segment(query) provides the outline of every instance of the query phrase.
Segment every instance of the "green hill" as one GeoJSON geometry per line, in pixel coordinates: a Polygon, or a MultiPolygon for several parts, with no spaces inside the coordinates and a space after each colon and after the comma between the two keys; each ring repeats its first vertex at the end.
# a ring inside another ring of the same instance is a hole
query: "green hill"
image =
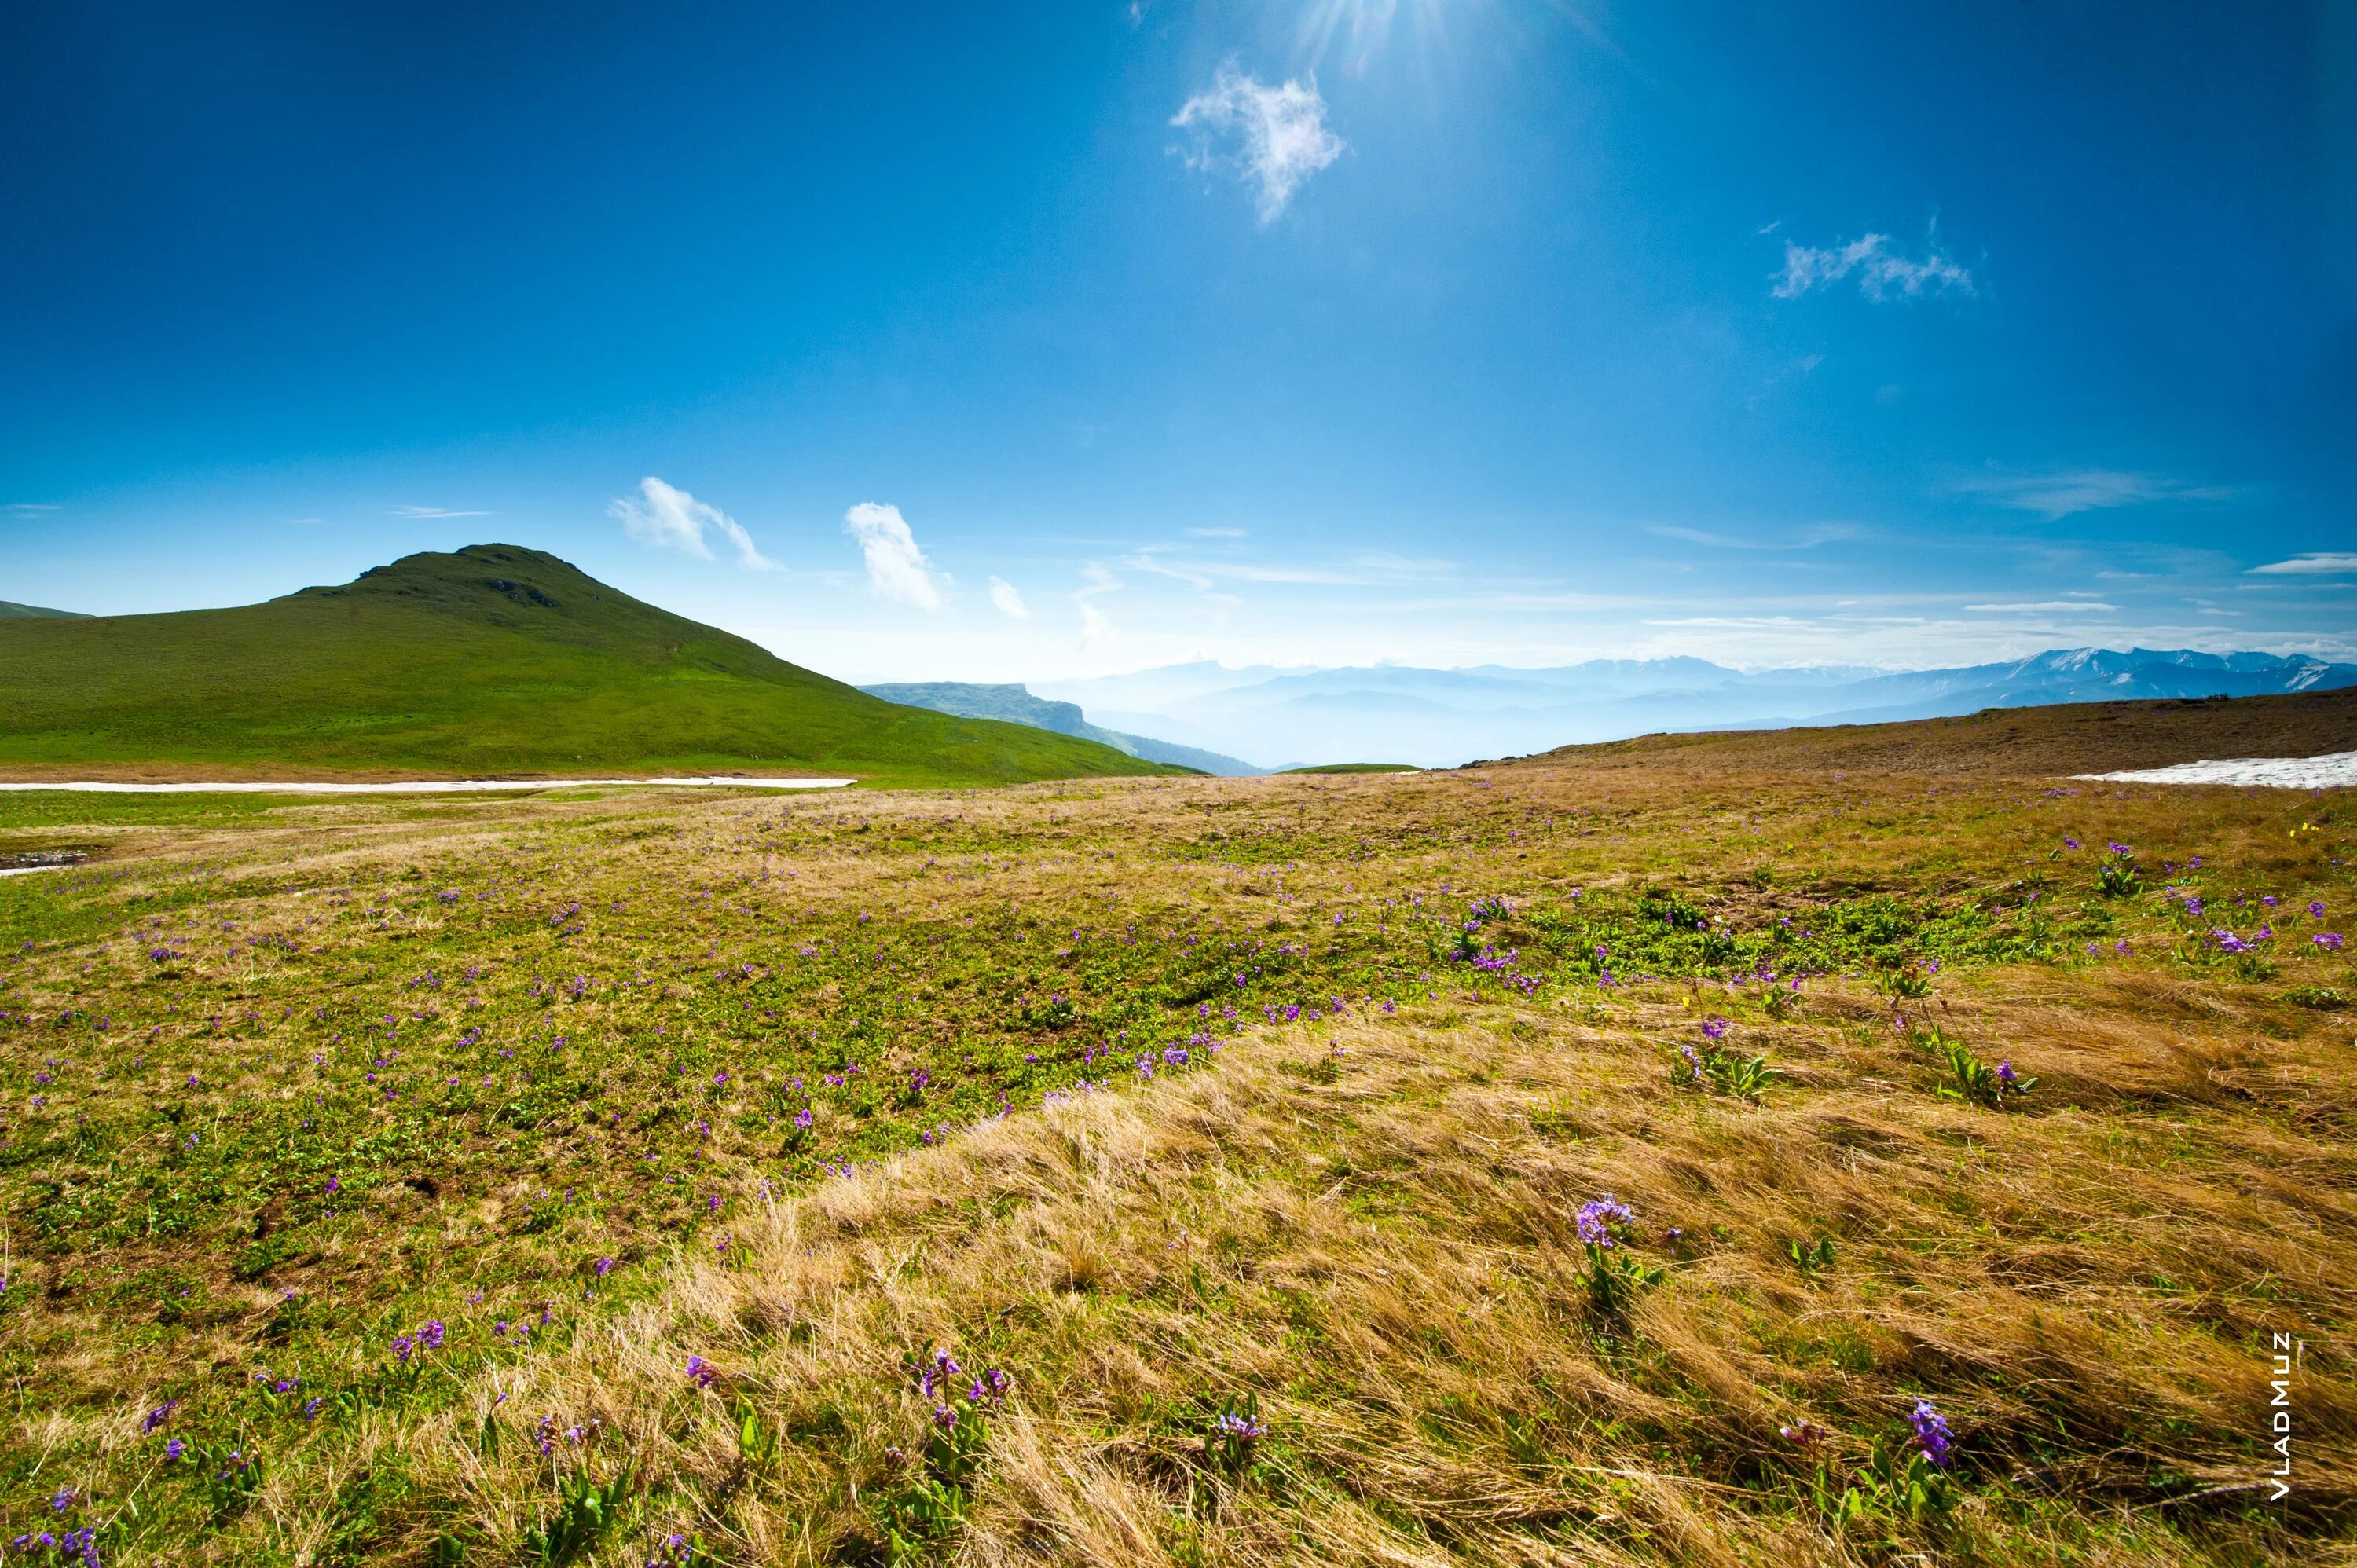
{"type": "Polygon", "coordinates": [[[1087,740],[890,703],[776,658],[749,641],[640,603],[542,552],[495,544],[405,557],[342,586],[313,587],[256,606],[152,616],[0,619],[0,767],[178,765],[255,773],[594,775],[619,770],[833,771],[901,784],[962,783],[1169,771],[1087,740]]]}
{"type": "Polygon", "coordinates": [[[0,600],[0,619],[21,618],[81,618],[81,612],[63,610],[27,605],[0,600]]]}

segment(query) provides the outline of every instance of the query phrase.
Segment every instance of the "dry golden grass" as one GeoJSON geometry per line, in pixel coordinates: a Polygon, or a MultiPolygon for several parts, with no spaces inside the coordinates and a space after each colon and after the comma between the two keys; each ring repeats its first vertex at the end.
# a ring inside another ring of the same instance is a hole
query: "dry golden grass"
{"type": "MultiPolygon", "coordinates": [[[[2206,1551],[2138,1499],[2157,1465],[2213,1487],[2248,1484],[2269,1393],[2261,1347],[2275,1328],[2347,1321],[2352,1162],[2341,1141],[2244,1125],[2237,1096],[2309,1097],[2334,1042],[2255,1054],[2227,1015],[2195,1036],[1975,987],[1945,1011],[1954,1027],[2050,1061],[2052,1096],[2038,1114],[1997,1116],[1912,1090],[1922,1071],[1889,1034],[1800,1023],[1776,1030],[1778,1055],[1815,1082],[1757,1106],[1679,1094],[1651,1042],[1685,1030],[1691,1011],[1655,1003],[1586,1023],[1567,1007],[1466,1021],[1303,1029],[1232,1052],[1217,1071],[1047,1110],[777,1206],[735,1267],[684,1262],[670,1291],[508,1386],[524,1407],[602,1415],[613,1444],[727,1509],[702,1522],[721,1561],[829,1562],[873,1534],[856,1491],[890,1484],[882,1452],[926,1423],[901,1359],[940,1346],[1018,1372],[957,1557],[975,1563],[1852,1562],[1860,1551],[1760,1487],[1789,1462],[1780,1426],[1813,1419],[1856,1460],[1865,1434],[1931,1389],[2008,1499],[1968,1502],[1962,1529],[1987,1553],[2026,1560],[2073,1549],[2100,1561],[2202,1561],[2206,1551]],[[1618,1327],[1587,1311],[1574,1210],[1602,1191],[1698,1237],[1695,1255],[1618,1327]],[[1262,1480],[1237,1488],[1196,1466],[1203,1399],[1255,1388],[1280,1441],[1262,1480]],[[789,1433],[825,1437],[757,1477],[741,1471],[726,1392],[748,1398],[789,1433]],[[1785,1240],[1824,1232],[1838,1238],[1838,1262],[1813,1283],[1781,1255],[1785,1240]],[[2175,1108],[2150,1133],[2126,1134],[2102,1109],[2126,1097],[2175,1108]],[[698,1394],[679,1375],[691,1353],[726,1368],[726,1384],[698,1394]],[[2061,1466],[2029,1458],[2042,1436],[2072,1452],[2061,1466]]],[[[2357,1406],[2344,1347],[2310,1341],[2299,1409],[2309,1509],[2343,1504],[2357,1464],[2357,1406]]],[[[2259,1527],[2249,1548],[2289,1558],[2305,1548],[2259,1527]]],[[[487,1487],[495,1498],[528,1489],[521,1466],[487,1487]]],[[[452,1413],[446,1450],[479,1412],[452,1413]]]]}
{"type": "MultiPolygon", "coordinates": [[[[726,1564],[880,1561],[888,1498],[907,1489],[931,1414],[908,1368],[938,1348],[1015,1379],[939,1560],[979,1564],[2351,1562],[2357,1398],[2347,1335],[2357,1307],[2357,1056],[2347,1015],[2287,1007],[2280,983],[2187,961],[2142,927],[2134,961],[1949,965],[1929,998],[1894,1002],[1857,976],[1813,982],[1788,1020],[1712,982],[1550,985],[1530,999],[1471,988],[1459,974],[1402,988],[1400,1012],[1256,1029],[1185,1072],[1025,1110],[848,1176],[785,1187],[730,1221],[731,1251],[681,1234],[650,1289],[475,1369],[455,1398],[356,1412],[273,1468],[242,1516],[135,1561],[277,1563],[510,1561],[571,1475],[639,1477],[626,1521],[578,1561],[642,1563],[672,1530],[726,1564]],[[1959,1437],[1955,1513],[1944,1523],[1827,1517],[1812,1492],[1821,1468],[1838,1487],[1926,1397],[1959,1437]],[[1632,1250],[1666,1271],[1622,1316],[1595,1307],[1577,1211],[1609,1192],[1634,1210],[1632,1250]],[[1755,1103],[1674,1082],[1674,1052],[1712,1012],[1734,1016],[1727,1043],[1783,1070],[1755,1103]],[[2003,1112],[1942,1097],[1927,1024],[2038,1075],[2036,1095],[2003,1112]],[[2273,1337],[2300,1341],[2293,1499],[2266,1506],[2273,1337]],[[1250,1392],[1270,1431],[1245,1476],[1205,1462],[1210,1416],[1250,1392]],[[338,1533],[371,1487],[383,1494],[377,1535],[338,1533]],[[530,1439],[544,1416],[583,1435],[544,1456],[530,1439]],[[1830,1237],[1831,1265],[1804,1272],[1787,1247],[1830,1237]],[[747,1410],[776,1452],[743,1451],[747,1410]],[[1803,1448],[1781,1432],[1806,1422],[1829,1435],[1803,1448]]],[[[972,797],[867,795],[796,808],[847,837],[793,857],[794,894],[904,921],[1015,898],[1061,923],[1114,890],[1145,928],[1206,912],[1305,939],[1347,889],[1442,884],[1537,902],[1663,877],[1748,927],[1864,890],[2024,895],[2055,836],[2044,785],[1697,773],[1684,760],[1665,769],[1043,787],[972,797]],[[925,822],[954,807],[966,832],[1021,847],[1021,865],[968,895],[914,879],[920,851],[848,839],[856,824],[925,822]],[[1286,866],[1293,904],[1182,849],[1286,866]]],[[[149,830],[135,851],[152,863],[234,855],[281,878],[444,865],[533,834],[676,823],[687,840],[626,838],[585,876],[749,875],[754,852],[714,839],[740,803],[512,802],[439,826],[342,809],[293,824],[149,830]]],[[[2348,897],[2341,802],[2229,791],[2111,791],[2072,822],[2198,850],[2243,885],[2348,897]]],[[[153,1468],[140,1357],[93,1339],[57,1367],[115,1398],[19,1416],[5,1443],[23,1477],[48,1454],[94,1454],[124,1476],[153,1468]]],[[[273,1292],[251,1286],[252,1304],[170,1350],[171,1366],[241,1377],[273,1292]]]]}

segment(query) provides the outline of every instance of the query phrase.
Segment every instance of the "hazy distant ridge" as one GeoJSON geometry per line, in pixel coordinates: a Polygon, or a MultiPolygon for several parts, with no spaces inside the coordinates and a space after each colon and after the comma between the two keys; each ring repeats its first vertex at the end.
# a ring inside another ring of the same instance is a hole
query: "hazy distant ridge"
{"type": "Polygon", "coordinates": [[[964,717],[985,718],[1027,725],[1078,738],[1092,740],[1144,760],[1189,768],[1220,776],[1252,776],[1265,770],[1248,763],[1204,749],[1099,726],[1088,721],[1079,704],[1037,697],[1023,685],[936,682],[874,684],[859,689],[886,701],[964,717]]]}
{"type": "Polygon", "coordinates": [[[1096,679],[1035,683],[1040,695],[1079,703],[1097,723],[1153,727],[1192,746],[1241,755],[1283,757],[1387,756],[1435,766],[1661,731],[1872,722],[1957,715],[1983,709],[2080,702],[2277,693],[2357,686],[2357,666],[2299,655],[2085,649],[2050,650],[2020,660],[1895,673],[1842,666],[1745,672],[1695,658],[1600,661],[1529,670],[1493,665],[1453,670],[1385,666],[1301,671],[1258,667],[1232,671],[1203,661],[1096,679]]]}

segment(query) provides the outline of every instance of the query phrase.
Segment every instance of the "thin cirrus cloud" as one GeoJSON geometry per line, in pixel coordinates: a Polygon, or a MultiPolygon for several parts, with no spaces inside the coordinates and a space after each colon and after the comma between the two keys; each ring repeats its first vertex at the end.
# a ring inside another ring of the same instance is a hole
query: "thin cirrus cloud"
{"type": "Polygon", "coordinates": [[[1830,289],[1855,275],[1861,293],[1872,301],[1908,300],[1948,293],[1974,295],[1977,291],[1972,274],[1932,243],[1920,261],[1897,252],[1889,236],[1869,232],[1857,240],[1820,248],[1785,242],[1784,266],[1770,291],[1773,297],[1794,300],[1819,289],[1830,289]]]}
{"type": "Polygon", "coordinates": [[[708,530],[736,546],[740,564],[754,571],[771,571],[774,564],[760,554],[746,530],[725,513],[657,478],[649,475],[640,482],[640,499],[617,498],[608,503],[608,514],[621,523],[629,537],[653,547],[677,550],[707,560],[716,558],[705,538],[708,530]]]}
{"type": "Polygon", "coordinates": [[[480,517],[494,515],[491,511],[477,510],[457,510],[425,506],[400,505],[388,509],[389,514],[404,518],[428,520],[480,517]]]}
{"type": "Polygon", "coordinates": [[[1200,170],[1233,169],[1244,185],[1256,188],[1257,220],[1265,226],[1282,216],[1297,190],[1311,176],[1335,163],[1347,145],[1326,126],[1327,106],[1312,78],[1270,86],[1226,63],[1218,70],[1211,89],[1189,98],[1169,124],[1195,134],[1194,142],[1182,152],[1188,167],[1200,170]]]}
{"type": "Polygon", "coordinates": [[[845,515],[845,530],[859,542],[871,589],[879,596],[924,609],[938,609],[942,604],[931,565],[896,505],[863,502],[852,506],[845,515]]]}
{"type": "Polygon", "coordinates": [[[2335,553],[2307,553],[2281,561],[2249,568],[2249,575],[2357,575],[2357,554],[2335,553]]]}
{"type": "Polygon", "coordinates": [[[1009,618],[1018,620],[1028,620],[1031,613],[1028,606],[1013,585],[993,575],[988,580],[989,597],[994,606],[1009,618]]]}
{"type": "Polygon", "coordinates": [[[2068,599],[2050,601],[1974,604],[1964,607],[1969,612],[2019,614],[2036,613],[2044,614],[2090,612],[2115,612],[2119,607],[2106,602],[2084,599],[2068,599]]]}
{"type": "Polygon", "coordinates": [[[2233,499],[2235,492],[2227,487],[2195,484],[2161,474],[2088,467],[2045,472],[1982,475],[1957,481],[1949,488],[1957,493],[1980,496],[2006,509],[2035,512],[2052,521],[2080,512],[2175,500],[2212,502],[2233,499]]]}
{"type": "Polygon", "coordinates": [[[1648,524],[1643,531],[1653,535],[1717,549],[1782,552],[1811,549],[1825,543],[1855,540],[1863,537],[1866,531],[1853,525],[1839,523],[1813,524],[1784,535],[1734,536],[1676,525],[1648,524]]]}

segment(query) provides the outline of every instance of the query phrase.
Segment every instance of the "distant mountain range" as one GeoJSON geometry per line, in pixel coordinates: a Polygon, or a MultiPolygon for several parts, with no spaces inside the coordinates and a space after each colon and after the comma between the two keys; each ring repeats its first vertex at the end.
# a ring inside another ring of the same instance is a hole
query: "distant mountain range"
{"type": "Polygon", "coordinates": [[[1988,708],[2126,699],[2249,695],[2357,686],[2357,666],[2298,655],[2086,649],[2049,651],[2013,662],[1898,672],[1844,666],[1744,672],[1695,658],[1598,661],[1543,669],[1484,666],[1450,670],[1385,666],[1302,671],[1263,666],[1232,670],[1206,660],[1108,677],[1035,683],[1039,696],[1079,704],[1092,725],[1121,732],[1150,731],[1174,743],[1282,766],[1382,757],[1439,766],[1649,733],[1889,721],[1957,715],[1988,708]]]}
{"type": "Polygon", "coordinates": [[[959,716],[1008,721],[1102,744],[1144,760],[1183,767],[1219,776],[1248,776],[1263,771],[1250,764],[1211,751],[1101,727],[1087,721],[1079,704],[1036,697],[1022,684],[987,684],[940,682],[867,685],[859,689],[886,701],[959,716]]]}

